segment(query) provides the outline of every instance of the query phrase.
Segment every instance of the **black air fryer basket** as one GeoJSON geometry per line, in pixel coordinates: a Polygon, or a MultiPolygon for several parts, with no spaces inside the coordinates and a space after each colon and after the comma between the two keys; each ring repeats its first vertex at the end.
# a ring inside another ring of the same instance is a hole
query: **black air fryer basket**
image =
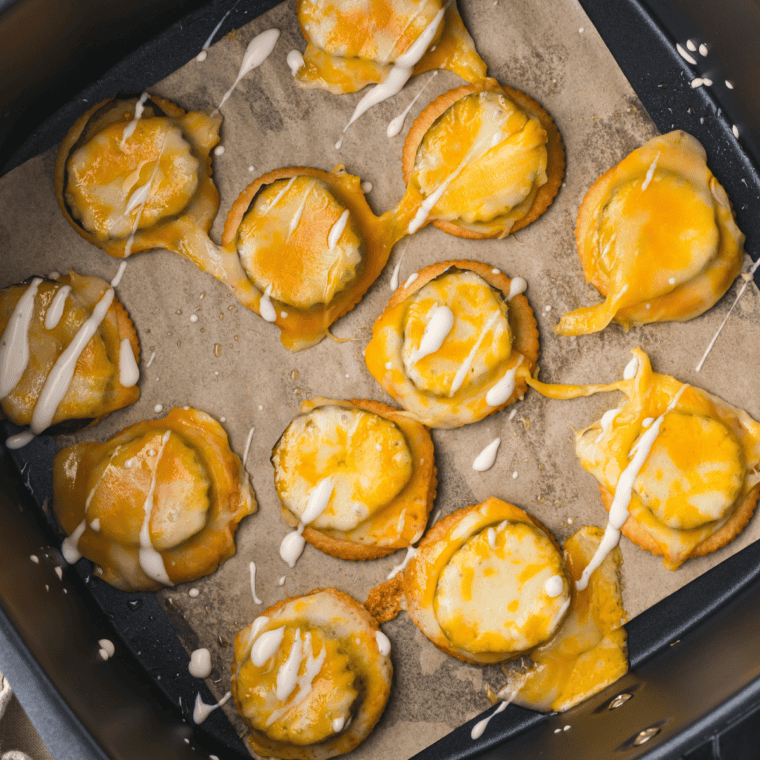
{"type": "MultiPolygon", "coordinates": [[[[220,710],[199,728],[188,717],[198,689],[206,702],[213,701],[205,686],[187,674],[188,657],[153,594],[131,594],[129,608],[122,593],[90,579],[84,561],[75,566],[68,595],[41,595],[30,555],[59,541],[41,509],[51,490],[52,439],[42,436],[20,452],[0,451],[0,669],[10,680],[56,760],[174,758],[249,758],[248,752],[220,710]],[[117,659],[96,663],[97,640],[112,637],[128,642],[117,659]]],[[[753,760],[760,757],[760,540],[738,553],[628,623],[631,670],[621,681],[565,714],[544,716],[512,707],[495,717],[480,742],[469,738],[473,720],[418,755],[421,760],[491,758],[562,760],[636,759],[753,760]]],[[[84,106],[119,92],[138,92],[180,67],[204,42],[209,31],[228,10],[219,37],[274,6],[274,0],[220,0],[210,3],[163,0],[0,0],[0,175],[59,142],[84,106]]],[[[760,0],[579,0],[661,132],[682,127],[706,145],[712,169],[731,197],[750,255],[757,260],[760,233],[760,0]],[[710,41],[709,76],[716,82],[732,81],[735,87],[690,88],[694,73],[676,51],[675,42],[693,38],[710,41]],[[693,109],[696,97],[705,118],[702,123],[693,109]],[[740,127],[741,141],[731,133],[734,123],[740,127]]]]}

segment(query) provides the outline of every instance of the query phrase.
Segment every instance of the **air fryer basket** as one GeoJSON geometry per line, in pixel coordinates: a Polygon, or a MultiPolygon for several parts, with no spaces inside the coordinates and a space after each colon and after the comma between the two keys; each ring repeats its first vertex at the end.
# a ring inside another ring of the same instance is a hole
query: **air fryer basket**
{"type": "MultiPolygon", "coordinates": [[[[200,728],[192,728],[187,716],[200,683],[187,674],[187,657],[166,614],[152,594],[123,594],[90,579],[86,560],[77,565],[66,595],[40,595],[39,568],[28,560],[42,546],[57,546],[60,540],[43,516],[51,488],[52,439],[43,436],[21,452],[0,452],[0,535],[3,539],[0,585],[0,664],[22,695],[35,693],[36,703],[24,702],[56,757],[166,758],[249,757],[231,726],[219,710],[200,728]],[[97,639],[115,637],[127,643],[118,659],[96,663],[97,639]]],[[[432,758],[679,758],[698,760],[757,758],[760,754],[760,541],[756,542],[639,616],[628,625],[632,672],[609,689],[563,715],[542,716],[512,707],[495,718],[481,742],[472,742],[468,723],[417,756],[432,758]]],[[[102,1],[60,0],[51,16],[49,0],[0,1],[0,35],[4,49],[0,69],[8,85],[0,95],[3,112],[0,174],[57,143],[81,110],[83,99],[92,102],[120,91],[138,91],[169,74],[203,43],[210,23],[231,10],[219,33],[238,27],[276,4],[271,0],[223,0],[205,5],[167,0],[102,1]],[[192,9],[191,13],[150,39],[163,25],[192,9]],[[121,61],[91,85],[93,77],[122,57],[121,61]],[[62,35],[63,20],[76,35],[62,35]],[[83,57],[81,40],[89,40],[83,57]]],[[[760,5],[750,0],[737,0],[720,6],[673,0],[580,1],[660,131],[683,127],[707,146],[713,169],[731,197],[751,255],[760,236],[760,178],[756,166],[760,151],[760,91],[754,86],[760,65],[749,44],[760,33],[760,5]],[[675,51],[675,40],[710,39],[714,80],[735,79],[736,97],[722,95],[719,103],[707,88],[692,92],[689,69],[675,51]],[[703,126],[688,108],[697,96],[715,117],[703,126]],[[733,123],[741,125],[741,145],[732,135],[733,123]]]]}

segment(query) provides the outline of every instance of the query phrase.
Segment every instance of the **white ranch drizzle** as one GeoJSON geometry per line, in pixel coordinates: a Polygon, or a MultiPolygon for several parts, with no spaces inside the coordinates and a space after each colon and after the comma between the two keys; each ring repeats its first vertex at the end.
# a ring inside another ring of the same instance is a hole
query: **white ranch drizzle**
{"type": "Polygon", "coordinates": [[[239,0],[224,14],[211,33],[205,42],[196,58],[197,62],[202,62],[206,60],[207,56],[207,51],[211,44],[214,38],[224,21],[237,6],[239,4],[239,0]]]}
{"type": "Polygon", "coordinates": [[[516,382],[515,379],[516,373],[522,362],[523,358],[521,355],[517,364],[506,372],[502,378],[489,389],[486,395],[486,403],[490,406],[499,406],[505,403],[512,395],[515,389],[516,382]]]}
{"type": "Polygon", "coordinates": [[[629,509],[634,483],[647,457],[656,438],[665,415],[674,408],[683,393],[689,386],[683,385],[666,409],[641,436],[632,450],[632,459],[621,474],[615,488],[615,492],[603,538],[594,555],[576,584],[577,590],[584,590],[592,573],[600,566],[609,553],[619,543],[622,527],[629,515],[629,509]]]}
{"type": "MultiPolygon", "coordinates": [[[[344,135],[352,124],[373,106],[399,93],[412,75],[414,66],[421,60],[436,34],[442,22],[445,12],[452,0],[448,1],[444,7],[439,10],[435,17],[405,53],[399,56],[384,81],[376,85],[364,95],[357,105],[351,118],[342,131],[344,135]]],[[[342,146],[343,136],[336,144],[338,151],[342,146]]]]}
{"type": "Polygon", "coordinates": [[[454,325],[454,314],[447,305],[438,305],[434,309],[425,329],[419,346],[412,354],[410,360],[411,364],[415,364],[425,357],[438,351],[454,325]]]}
{"type": "Polygon", "coordinates": [[[601,431],[596,440],[597,443],[601,441],[605,434],[608,432],[617,416],[622,412],[623,408],[613,408],[604,413],[601,419],[601,431]]]}
{"type": "Polygon", "coordinates": [[[625,367],[623,375],[624,379],[627,380],[633,379],[636,375],[638,371],[639,366],[639,362],[638,357],[634,356],[625,367]]]}
{"type": "Polygon", "coordinates": [[[419,272],[413,272],[405,282],[404,284],[404,288],[407,288],[417,280],[419,276],[419,272]]]}
{"type": "Polygon", "coordinates": [[[290,651],[284,664],[279,668],[276,678],[276,696],[279,702],[285,702],[295,689],[297,684],[298,673],[304,654],[304,643],[310,644],[310,633],[306,634],[307,638],[307,642],[302,642],[300,627],[296,631],[290,651]]]}
{"type": "Polygon", "coordinates": [[[251,659],[254,665],[261,668],[278,650],[282,642],[285,630],[284,626],[264,632],[256,638],[251,651],[251,659]]]}
{"type": "Polygon", "coordinates": [[[5,444],[7,448],[13,450],[22,448],[34,439],[35,435],[30,431],[26,430],[11,436],[7,438],[5,444]]]}
{"type": "Polygon", "coordinates": [[[496,460],[498,450],[501,442],[501,438],[497,437],[480,452],[473,462],[472,467],[476,472],[483,472],[489,470],[494,464],[496,460]]]}
{"type": "Polygon", "coordinates": [[[320,481],[310,494],[306,507],[296,530],[286,535],[281,543],[280,556],[292,569],[301,555],[305,546],[305,540],[302,534],[306,526],[318,518],[327,507],[333,491],[332,477],[326,477],[320,481]]]}
{"type": "Polygon", "coordinates": [[[63,556],[67,563],[71,564],[75,564],[82,556],[78,549],[79,539],[88,525],[85,518],[77,527],[72,534],[63,540],[61,550],[63,556]]]}
{"type": "Polygon", "coordinates": [[[389,656],[391,649],[391,645],[390,641],[386,635],[381,631],[375,631],[375,637],[379,652],[383,656],[389,656]]]}
{"type": "Polygon", "coordinates": [[[342,716],[334,719],[332,723],[332,727],[333,733],[337,734],[343,729],[345,722],[345,718],[342,716]]]}
{"type": "Polygon", "coordinates": [[[123,338],[120,344],[119,363],[119,378],[120,384],[124,387],[132,387],[139,381],[140,373],[129,338],[123,338]]]}
{"type": "Polygon", "coordinates": [[[463,383],[475,357],[479,348],[488,332],[495,323],[501,314],[501,311],[497,309],[481,332],[473,347],[465,360],[455,375],[449,394],[450,397],[459,390],[463,383]]]}
{"type": "Polygon", "coordinates": [[[712,339],[696,368],[697,373],[701,370],[707,358],[718,338],[735,307],[744,293],[752,279],[760,264],[760,258],[752,265],[747,273],[742,275],[744,282],[734,301],[712,339]]]}
{"type": "Polygon", "coordinates": [[[677,51],[681,56],[683,58],[689,63],[696,66],[697,62],[696,59],[682,47],[680,43],[676,45],[677,51]]]}
{"type": "Polygon", "coordinates": [[[196,678],[203,679],[208,678],[212,670],[212,664],[209,650],[206,648],[200,648],[191,652],[191,658],[188,666],[188,670],[191,675],[196,678]]]}
{"type": "Polygon", "coordinates": [[[33,314],[35,296],[42,279],[35,277],[17,303],[0,340],[0,399],[5,398],[19,383],[28,364],[30,356],[28,332],[33,314]]]}
{"type": "Polygon", "coordinates": [[[162,555],[154,548],[150,536],[150,519],[153,507],[153,498],[156,485],[158,467],[162,454],[172,432],[167,430],[162,437],[160,446],[155,458],[149,491],[143,506],[144,512],[144,518],[140,533],[139,564],[144,573],[153,580],[167,586],[173,585],[167,574],[162,555]]]}
{"type": "Polygon", "coordinates": [[[249,646],[256,637],[261,630],[269,621],[269,617],[265,616],[259,616],[253,621],[246,646],[249,646]]]}
{"type": "Polygon", "coordinates": [[[101,524],[100,523],[100,518],[96,518],[90,522],[90,527],[93,531],[98,532],[100,531],[101,524]]]}
{"type": "Polygon", "coordinates": [[[251,427],[247,439],[243,457],[242,462],[243,467],[245,467],[248,457],[252,440],[253,435],[256,427],[251,427]]]}
{"type": "Polygon", "coordinates": [[[217,107],[212,113],[213,116],[219,111],[245,75],[262,64],[272,52],[280,35],[280,30],[274,28],[265,31],[253,38],[249,44],[244,55],[239,72],[233,84],[225,94],[217,107]]]}
{"type": "Polygon", "coordinates": [[[521,277],[516,277],[511,279],[509,293],[507,299],[508,303],[516,296],[525,292],[527,288],[527,283],[525,279],[521,277]]]}
{"type": "Polygon", "coordinates": [[[290,69],[292,74],[294,77],[304,64],[303,56],[300,51],[293,49],[287,55],[286,60],[287,64],[290,69]]]}
{"type": "Polygon", "coordinates": [[[44,326],[46,330],[53,330],[59,323],[64,311],[66,300],[72,288],[68,285],[64,285],[59,288],[45,313],[44,326]]]}
{"type": "MultiPolygon", "coordinates": [[[[648,169],[641,187],[642,193],[646,190],[650,183],[653,177],[657,164],[661,152],[658,151],[650,165],[648,169]]],[[[610,244],[612,241],[610,239],[610,244]]]]}
{"type": "Polygon", "coordinates": [[[144,111],[144,105],[150,95],[146,92],[143,92],[135,105],[134,115],[132,119],[123,130],[122,139],[122,144],[130,137],[131,137],[135,130],[138,122],[144,111]]]}
{"type": "Polygon", "coordinates": [[[490,715],[476,723],[471,732],[471,738],[475,740],[481,737],[485,731],[491,719],[496,715],[505,710],[509,703],[505,701],[500,703],[490,715]]]}
{"type": "Polygon", "coordinates": [[[489,546],[491,550],[495,550],[497,548],[496,543],[496,530],[492,527],[487,528],[487,538],[489,546]]]}
{"type": "Polygon", "coordinates": [[[331,228],[328,235],[328,248],[331,252],[335,248],[339,240],[345,229],[349,216],[349,210],[345,209],[339,218],[331,228]]]}
{"type": "Polygon", "coordinates": [[[409,546],[404,559],[401,563],[393,568],[387,576],[387,580],[394,578],[398,574],[403,572],[406,568],[409,562],[417,553],[417,549],[413,546],[409,546]]]}
{"type": "Polygon", "coordinates": [[[254,561],[250,561],[249,564],[250,581],[250,585],[252,596],[254,603],[258,605],[262,604],[262,600],[257,596],[255,587],[256,577],[256,565],[254,561]]]}
{"type": "Polygon", "coordinates": [[[562,592],[564,588],[564,581],[561,575],[553,575],[546,581],[544,589],[547,595],[553,598],[558,597],[562,592]]]}
{"type": "Polygon", "coordinates": [[[123,216],[126,216],[139,206],[145,204],[151,189],[151,184],[146,184],[137,188],[129,197],[123,216]]]}
{"type": "Polygon", "coordinates": [[[272,288],[271,284],[266,287],[266,288],[260,299],[259,308],[260,316],[266,321],[272,323],[276,321],[276,311],[270,299],[272,288]]]}
{"type": "Polygon", "coordinates": [[[390,122],[387,128],[387,136],[390,138],[397,136],[403,128],[405,120],[411,109],[424,91],[437,74],[438,70],[432,72],[432,74],[423,86],[404,110],[390,122]]]}
{"type": "Polygon", "coordinates": [[[218,702],[212,705],[205,704],[202,699],[200,693],[197,694],[193,712],[193,720],[195,724],[201,724],[209,717],[211,713],[228,702],[232,695],[231,692],[227,692],[223,698],[218,702]]]}
{"type": "Polygon", "coordinates": [[[289,224],[289,237],[295,230],[299,223],[307,201],[315,185],[315,184],[312,180],[307,190],[302,196],[301,200],[297,209],[289,224]]]}
{"type": "Polygon", "coordinates": [[[290,188],[294,182],[297,178],[297,176],[292,176],[288,181],[283,189],[279,191],[275,197],[272,201],[263,212],[263,216],[264,215],[268,214],[271,209],[275,207],[290,188]]]}

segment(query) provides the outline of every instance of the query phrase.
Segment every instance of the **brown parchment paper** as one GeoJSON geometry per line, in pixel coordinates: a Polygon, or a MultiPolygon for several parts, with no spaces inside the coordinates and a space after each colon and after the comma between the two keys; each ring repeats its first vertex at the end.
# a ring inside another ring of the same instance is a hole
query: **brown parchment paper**
{"type": "MultiPolygon", "coordinates": [[[[270,450],[305,398],[320,396],[389,400],[368,373],[361,358],[374,321],[387,303],[392,269],[403,252],[402,281],[419,268],[446,258],[475,258],[525,278],[541,334],[541,379],[558,382],[609,382],[621,376],[631,348],[639,345],[650,354],[655,369],[713,392],[760,419],[760,396],[756,391],[760,367],[760,297],[754,285],[747,289],[700,374],[694,368],[733,300],[739,284],[710,312],[690,322],[647,326],[625,333],[617,324],[592,337],[558,338],[551,329],[563,312],[601,300],[595,290],[584,283],[572,236],[579,202],[596,177],[657,132],[603,43],[575,0],[459,0],[462,15],[492,76],[533,96],[553,115],[567,145],[567,177],[553,206],[536,223],[502,241],[468,241],[448,236],[431,226],[398,244],[385,271],[358,307],[336,324],[334,334],[354,341],[341,344],[329,340],[294,356],[281,347],[277,330],[237,303],[228,288],[172,253],[158,251],[130,257],[118,294],[133,318],[141,339],[141,400],[82,434],[60,438],[61,446],[80,439],[104,440],[131,423],[164,414],[172,405],[192,405],[222,420],[235,451],[242,456],[250,428],[255,427],[247,466],[261,509],[243,522],[237,535],[238,552],[214,575],[160,594],[186,648],[209,647],[215,668],[207,684],[219,698],[228,690],[233,635],[270,603],[320,587],[334,586],[363,601],[405,553],[366,563],[341,562],[308,546],[293,571],[279,558],[279,543],[287,531],[273,485],[270,450]],[[258,563],[257,590],[265,605],[253,604],[247,563],[258,563]]],[[[193,110],[214,107],[235,78],[247,43],[258,32],[274,26],[283,32],[271,58],[243,80],[223,108],[222,155],[214,158],[214,175],[223,200],[212,234],[218,243],[227,210],[244,187],[258,175],[283,166],[304,165],[328,170],[340,162],[374,186],[368,198],[376,213],[394,207],[402,195],[401,147],[412,120],[431,99],[462,82],[454,75],[440,71],[413,108],[400,137],[386,138],[387,123],[405,107],[431,75],[414,78],[400,95],[372,109],[348,131],[341,153],[333,146],[360,96],[297,90],[285,61],[289,49],[306,47],[297,27],[294,2],[289,0],[211,47],[204,63],[192,59],[179,71],[148,89],[193,110]]],[[[564,402],[546,400],[530,390],[510,421],[509,410],[466,428],[433,432],[440,483],[435,509],[442,515],[493,495],[515,503],[540,518],[562,541],[582,524],[606,524],[595,480],[583,471],[574,455],[571,425],[582,428],[617,403],[617,393],[564,402]],[[498,435],[503,439],[495,466],[484,474],[472,471],[473,457],[498,435]]],[[[489,706],[483,688],[504,683],[498,668],[465,665],[436,650],[403,614],[383,627],[393,643],[394,687],[388,707],[376,730],[352,755],[358,760],[407,758],[489,706]]],[[[79,237],[63,218],[54,199],[52,179],[55,150],[35,158],[0,180],[0,286],[68,267],[110,280],[119,263],[79,237]]],[[[669,573],[659,560],[622,539],[625,606],[631,618],[760,536],[760,519],[756,516],[739,538],[723,550],[669,573]]],[[[242,733],[244,726],[229,703],[225,709],[242,733]]]]}

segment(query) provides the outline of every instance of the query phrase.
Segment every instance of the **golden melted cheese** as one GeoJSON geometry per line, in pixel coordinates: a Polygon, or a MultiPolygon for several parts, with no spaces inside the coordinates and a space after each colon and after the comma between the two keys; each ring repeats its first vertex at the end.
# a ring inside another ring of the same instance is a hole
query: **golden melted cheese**
{"type": "Polygon", "coordinates": [[[303,515],[312,492],[323,479],[331,478],[332,493],[326,509],[310,525],[317,529],[352,530],[393,501],[410,480],[412,473],[412,455],[402,432],[394,422],[367,411],[335,406],[322,406],[297,418],[291,423],[274,449],[272,459],[275,469],[275,485],[279,497],[285,507],[299,518],[303,515]]]}
{"type": "Polygon", "coordinates": [[[508,319],[508,306],[494,289],[474,272],[461,272],[443,275],[431,281],[408,299],[402,354],[406,374],[418,389],[446,398],[451,396],[459,390],[452,387],[456,380],[463,393],[481,384],[510,357],[512,337],[508,319]],[[454,321],[452,328],[437,351],[414,361],[414,354],[419,348],[433,312],[438,306],[446,306],[453,312],[454,321]],[[469,367],[462,381],[456,378],[460,370],[466,363],[469,367]]]}
{"type": "Polygon", "coordinates": [[[674,378],[653,372],[647,355],[637,348],[638,371],[634,378],[607,385],[574,386],[548,385],[532,380],[528,383],[544,395],[555,398],[570,398],[602,391],[621,390],[629,397],[611,421],[600,420],[576,434],[576,452],[583,467],[595,477],[602,487],[602,497],[608,510],[619,481],[644,433],[662,415],[659,431],[634,482],[629,509],[630,516],[622,529],[623,533],[640,546],[662,556],[666,568],[676,569],[688,558],[713,551],[732,539],[744,526],[754,508],[760,479],[760,425],[745,412],[698,388],[684,385],[674,378]]]}
{"type": "Polygon", "coordinates": [[[502,93],[497,91],[479,91],[457,100],[426,132],[418,149],[410,182],[411,189],[418,189],[424,199],[445,188],[428,213],[428,219],[454,221],[465,228],[488,232],[498,227],[505,235],[515,222],[524,216],[530,208],[540,187],[547,182],[547,135],[537,118],[531,117],[519,108],[502,93]]]}
{"type": "Polygon", "coordinates": [[[340,231],[341,216],[348,210],[338,202],[325,183],[314,177],[300,176],[292,180],[280,179],[264,187],[256,196],[252,208],[244,217],[238,232],[237,248],[243,265],[250,279],[263,291],[270,287],[271,296],[285,304],[303,309],[331,302],[336,294],[354,280],[362,258],[362,242],[349,212],[344,228],[337,240],[330,240],[331,230],[340,231]]]}
{"type": "MultiPolygon", "coordinates": [[[[406,52],[432,22],[443,6],[443,0],[298,0],[298,13],[301,29],[307,40],[303,66],[296,72],[296,81],[300,87],[325,89],[335,93],[356,92],[369,84],[383,81],[400,55],[406,52]]],[[[414,68],[414,75],[438,68],[449,69],[467,81],[477,81],[486,75],[486,64],[478,55],[456,7],[456,2],[448,3],[443,20],[421,60],[414,68]]]]}
{"type": "Polygon", "coordinates": [[[579,213],[576,238],[585,276],[607,299],[602,305],[581,308],[564,316],[555,330],[564,336],[597,332],[614,320],[626,327],[658,321],[690,319],[709,309],[725,292],[741,268],[744,236],[735,225],[728,197],[706,165],[706,152],[697,140],[680,130],[653,139],[635,151],[600,178],[587,195],[579,213]]]}
{"type": "Polygon", "coordinates": [[[198,186],[198,160],[192,155],[192,147],[184,138],[181,128],[166,118],[154,117],[137,120],[132,135],[123,137],[130,122],[122,121],[111,124],[96,134],[91,140],[72,152],[67,164],[66,199],[72,213],[89,232],[104,240],[124,237],[136,230],[142,230],[178,213],[189,203],[198,186]]]}
{"type": "MultiPolygon", "coordinates": [[[[625,614],[623,609],[620,571],[622,556],[619,548],[615,548],[592,575],[588,586],[582,591],[575,592],[568,616],[554,637],[548,642],[530,652],[528,665],[509,663],[501,666],[510,681],[499,694],[521,706],[540,711],[564,711],[605,688],[627,673],[627,634],[624,628],[625,614]]],[[[567,540],[563,547],[573,581],[577,581],[600,543],[603,532],[595,527],[583,527],[567,540]]]]}
{"type": "Polygon", "coordinates": [[[471,536],[451,557],[440,575],[434,598],[435,615],[447,639],[460,650],[476,653],[512,653],[529,649],[549,639],[556,630],[570,600],[570,589],[563,577],[562,593],[552,598],[544,588],[551,577],[565,573],[562,558],[547,535],[533,525],[505,521],[471,536]]]}

